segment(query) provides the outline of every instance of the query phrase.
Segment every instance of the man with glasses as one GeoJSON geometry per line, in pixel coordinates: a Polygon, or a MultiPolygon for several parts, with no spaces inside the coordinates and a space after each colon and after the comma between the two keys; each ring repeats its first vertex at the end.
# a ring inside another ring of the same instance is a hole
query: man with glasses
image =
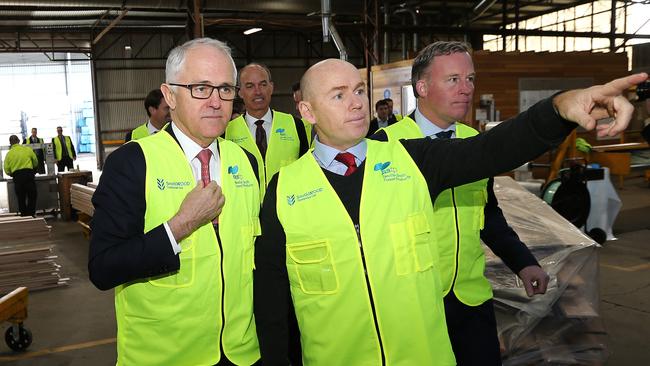
{"type": "Polygon", "coordinates": [[[289,114],[270,109],[271,98],[274,88],[270,70],[264,65],[257,63],[252,63],[240,69],[239,82],[240,87],[239,94],[245,105],[246,113],[230,122],[226,130],[225,138],[238,144],[256,157],[259,169],[260,181],[266,183],[282,167],[294,161],[308,150],[310,142],[303,123],[300,118],[295,118],[289,114]]]}
{"type": "Polygon", "coordinates": [[[166,82],[161,87],[174,121],[155,135],[122,146],[108,157],[101,179],[93,198],[95,210],[89,256],[89,273],[91,281],[101,290],[115,288],[115,305],[118,327],[117,344],[117,365],[249,365],[257,363],[260,357],[253,318],[252,299],[253,242],[260,231],[258,217],[260,198],[256,159],[235,144],[221,138],[231,114],[232,102],[237,95],[235,66],[228,47],[222,42],[207,37],[190,41],[172,50],[166,63],[166,82]]]}

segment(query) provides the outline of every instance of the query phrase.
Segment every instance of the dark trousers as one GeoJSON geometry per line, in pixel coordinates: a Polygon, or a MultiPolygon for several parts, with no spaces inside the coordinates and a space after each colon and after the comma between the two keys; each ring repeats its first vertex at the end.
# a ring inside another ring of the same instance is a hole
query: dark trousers
{"type": "Polygon", "coordinates": [[[454,293],[451,291],[444,299],[447,326],[452,346],[458,366],[484,366],[501,365],[500,349],[493,304],[491,299],[480,305],[472,307],[464,304],[457,299],[454,293]]]}
{"type": "Polygon", "coordinates": [[[34,176],[34,171],[31,169],[24,169],[14,172],[13,177],[15,192],[18,198],[19,209],[21,216],[31,216],[35,215],[37,192],[34,176]]]}
{"type": "Polygon", "coordinates": [[[61,161],[60,159],[57,163],[58,172],[63,172],[67,166],[68,170],[73,169],[73,161],[71,157],[67,156],[62,156],[61,161]]]}

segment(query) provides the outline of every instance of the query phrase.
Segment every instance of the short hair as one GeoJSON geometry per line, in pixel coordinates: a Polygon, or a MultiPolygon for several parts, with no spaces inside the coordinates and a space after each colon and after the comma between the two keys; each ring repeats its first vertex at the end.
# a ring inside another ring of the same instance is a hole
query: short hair
{"type": "Polygon", "coordinates": [[[293,83],[291,88],[293,93],[297,92],[295,91],[300,91],[301,89],[300,81],[293,83]]]}
{"type": "Polygon", "coordinates": [[[375,105],[375,110],[378,110],[380,106],[384,106],[389,107],[389,104],[387,100],[386,99],[382,99],[378,101],[377,101],[375,105]]]}
{"type": "Polygon", "coordinates": [[[240,115],[245,113],[245,105],[243,99],[239,98],[241,97],[236,97],[233,101],[232,113],[236,113],[240,114],[240,115]]]}
{"type": "Polygon", "coordinates": [[[237,83],[239,85],[241,85],[241,80],[240,82],[241,75],[244,69],[249,68],[247,67],[257,66],[263,69],[267,74],[269,83],[270,82],[272,82],[272,78],[270,69],[265,65],[261,63],[255,62],[253,62],[248,64],[241,68],[238,76],[237,83]]]}
{"type": "Polygon", "coordinates": [[[11,135],[9,138],[10,145],[13,145],[19,143],[19,138],[15,135],[11,135]]]}
{"type": "Polygon", "coordinates": [[[32,131],[36,130],[37,132],[37,128],[36,127],[32,127],[31,129],[32,131]]]}
{"type": "Polygon", "coordinates": [[[390,98],[385,98],[384,100],[388,103],[392,102],[394,101],[390,98]]]}
{"type": "Polygon", "coordinates": [[[471,48],[466,42],[452,41],[438,41],[428,45],[418,53],[413,63],[411,74],[411,83],[415,97],[419,97],[416,86],[417,82],[422,79],[427,72],[427,69],[433,61],[436,56],[449,55],[455,53],[467,53],[471,54],[471,48]]]}
{"type": "Polygon", "coordinates": [[[145,110],[150,118],[151,114],[148,108],[153,107],[157,109],[160,106],[161,102],[164,98],[162,91],[159,89],[154,89],[148,93],[144,101],[145,110]]]}
{"type": "Polygon", "coordinates": [[[61,126],[57,126],[56,129],[59,130],[57,129],[62,129],[62,127],[61,126]]]}
{"type": "Polygon", "coordinates": [[[165,73],[167,84],[177,82],[176,78],[184,63],[186,58],[187,51],[193,48],[201,46],[208,46],[223,53],[231,62],[233,69],[233,80],[237,80],[237,69],[233,59],[232,59],[230,47],[224,42],[214,39],[205,37],[193,39],[171,50],[167,59],[165,73]]]}

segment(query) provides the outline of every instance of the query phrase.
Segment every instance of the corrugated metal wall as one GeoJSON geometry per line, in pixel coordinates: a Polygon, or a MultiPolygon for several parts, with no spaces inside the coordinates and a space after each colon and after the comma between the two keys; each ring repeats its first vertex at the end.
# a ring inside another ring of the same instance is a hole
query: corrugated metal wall
{"type": "Polygon", "coordinates": [[[141,34],[118,34],[105,36],[98,44],[94,53],[96,57],[95,63],[98,121],[101,128],[100,136],[102,141],[123,139],[125,135],[125,130],[132,129],[148,120],[144,105],[144,99],[151,90],[159,88],[164,79],[164,70],[167,53],[175,44],[173,37],[169,34],[162,33],[157,35],[141,34]]]}

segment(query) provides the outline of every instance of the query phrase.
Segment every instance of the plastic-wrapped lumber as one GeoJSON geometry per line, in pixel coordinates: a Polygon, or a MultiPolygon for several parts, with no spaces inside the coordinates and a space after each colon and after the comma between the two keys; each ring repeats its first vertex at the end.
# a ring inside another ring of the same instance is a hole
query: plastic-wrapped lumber
{"type": "Polygon", "coordinates": [[[607,359],[606,334],[599,313],[598,258],[598,245],[557,213],[541,199],[525,190],[509,177],[496,177],[494,189],[500,205],[508,222],[531,251],[551,278],[546,294],[528,298],[519,278],[508,269],[498,257],[485,247],[487,263],[486,274],[493,287],[495,309],[504,365],[539,365],[558,364],[589,365],[602,363],[607,359]]]}

